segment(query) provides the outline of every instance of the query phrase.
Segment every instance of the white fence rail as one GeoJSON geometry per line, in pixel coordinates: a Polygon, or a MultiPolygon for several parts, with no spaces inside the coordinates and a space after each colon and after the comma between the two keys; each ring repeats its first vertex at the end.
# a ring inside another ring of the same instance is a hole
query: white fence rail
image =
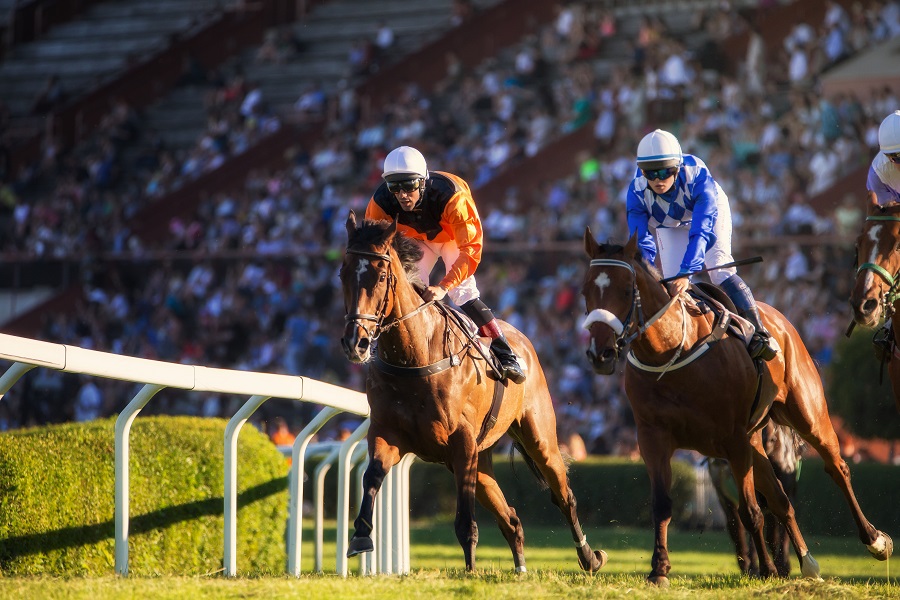
{"type": "MultiPolygon", "coordinates": [[[[307,446],[314,435],[335,415],[345,412],[367,417],[369,408],[364,394],[305,377],[232,370],[178,364],[118,355],[0,333],[0,358],[14,362],[0,378],[0,398],[29,370],[38,367],[145,384],[117,418],[115,432],[115,571],[123,576],[128,573],[129,481],[129,434],[132,423],[143,407],[161,390],[167,387],[197,391],[251,396],[226,425],[224,445],[224,537],[223,562],[226,576],[236,576],[237,488],[237,440],[241,429],[251,415],[268,399],[274,397],[314,403],[325,406],[297,437],[292,450],[292,465],[289,480],[288,573],[300,576],[303,491],[302,484],[307,446]]],[[[380,514],[386,526],[375,528],[376,551],[381,550],[377,570],[383,573],[406,573],[409,569],[408,476],[411,457],[389,474],[384,486],[391,498],[380,514]]],[[[339,449],[337,550],[336,557],[337,572],[344,576],[348,573],[346,556],[348,528],[350,471],[360,455],[356,451],[368,428],[368,418],[339,449]]],[[[374,556],[364,554],[359,568],[363,574],[373,572],[374,556]]],[[[317,540],[321,539],[321,520],[317,518],[317,540]]]]}

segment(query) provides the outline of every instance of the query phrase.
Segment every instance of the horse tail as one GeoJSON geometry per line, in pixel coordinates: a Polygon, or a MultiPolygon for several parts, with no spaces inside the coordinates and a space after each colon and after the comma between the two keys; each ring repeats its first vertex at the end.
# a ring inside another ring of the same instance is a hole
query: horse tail
{"type": "Polygon", "coordinates": [[[528,454],[519,440],[510,435],[513,443],[509,451],[509,457],[511,468],[515,474],[515,466],[513,449],[515,448],[519,453],[537,481],[541,489],[545,490],[549,489],[549,485],[546,479],[537,466],[534,460],[528,454]]]}

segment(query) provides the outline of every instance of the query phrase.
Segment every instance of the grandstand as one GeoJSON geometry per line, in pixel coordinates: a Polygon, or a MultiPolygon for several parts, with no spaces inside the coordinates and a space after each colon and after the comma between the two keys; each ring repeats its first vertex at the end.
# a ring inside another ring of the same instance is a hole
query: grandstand
{"type": "MultiPolygon", "coordinates": [[[[1,272],[13,317],[2,326],[5,332],[151,358],[309,375],[361,389],[363,374],[339,355],[334,324],[343,322],[333,278],[347,208],[363,208],[384,153],[402,140],[421,147],[432,164],[468,178],[488,227],[487,257],[477,275],[490,305],[533,338],[560,408],[561,429],[581,434],[593,452],[632,453],[628,410],[617,379],[594,378],[583,361],[577,327],[581,232],[589,224],[594,232],[622,238],[624,217],[615,202],[633,172],[632,151],[644,130],[663,125],[679,132],[688,149],[708,154],[744,225],[736,226],[737,248],[764,254],[768,266],[748,276],[760,297],[786,312],[819,358],[826,357],[844,311],[848,249],[832,216],[836,206],[865,185],[859,173],[873,152],[865,134],[890,101],[897,105],[896,86],[885,97],[844,97],[837,113],[850,115],[833,146],[843,153],[827,159],[840,166],[827,190],[809,188],[809,160],[822,146],[817,125],[819,90],[831,90],[845,66],[897,46],[898,2],[862,2],[859,11],[843,1],[848,29],[866,42],[831,62],[813,42],[804,47],[810,69],[795,81],[787,68],[797,23],[818,30],[825,22],[825,2],[735,2],[725,11],[717,1],[680,2],[664,12],[656,1],[476,2],[476,14],[456,22],[450,0],[313,3],[304,15],[292,3],[260,2],[260,8],[194,4],[197,13],[142,12],[140,0],[129,0],[130,11],[100,2],[33,40],[16,43],[0,63],[0,87],[14,86],[17,93],[3,99],[12,117],[3,137],[11,159],[3,180],[17,203],[4,217],[1,272]],[[102,56],[76,32],[106,20],[119,32],[158,19],[154,40],[136,37],[102,56]],[[44,118],[27,113],[40,85],[54,72],[66,73],[62,87],[94,108],[74,110],[69,103],[44,118]],[[392,26],[394,48],[355,72],[349,58],[357,43],[374,40],[380,22],[392,26]],[[748,89],[748,48],[753,35],[766,55],[760,90],[748,89]],[[778,152],[792,166],[778,176],[765,174],[773,148],[760,149],[767,126],[776,127],[778,152]],[[781,218],[791,203],[812,205],[818,215],[805,234],[781,218]],[[213,58],[190,43],[227,25],[230,36],[213,58]],[[790,259],[805,264],[792,296],[775,284],[790,259]],[[155,88],[126,98],[121,93],[145,69],[157,69],[155,88]],[[689,83],[671,79],[676,55],[689,83]],[[814,315],[789,312],[807,301],[814,315]],[[63,57],[80,66],[69,71],[56,64],[63,57]],[[56,136],[46,134],[46,123],[59,122],[56,136]],[[643,35],[655,43],[639,49],[643,35]],[[613,125],[606,136],[601,117],[613,125]]],[[[6,428],[48,420],[50,405],[75,396],[77,381],[36,381],[0,408],[6,428]],[[42,399],[30,414],[21,414],[25,393],[42,399]]],[[[231,400],[211,397],[199,408],[173,394],[158,410],[215,414],[231,400]]],[[[118,392],[110,382],[103,411],[116,412],[118,392]]],[[[285,413],[295,431],[309,415],[285,413]]]]}

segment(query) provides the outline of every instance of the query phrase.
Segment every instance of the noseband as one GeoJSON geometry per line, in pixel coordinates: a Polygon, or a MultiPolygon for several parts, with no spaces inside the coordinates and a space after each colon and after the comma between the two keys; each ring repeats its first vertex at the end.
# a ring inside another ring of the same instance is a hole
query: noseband
{"type": "Polygon", "coordinates": [[[345,253],[371,258],[380,259],[387,262],[387,280],[388,284],[384,296],[379,305],[376,314],[354,313],[345,314],[345,322],[353,323],[365,331],[372,344],[379,338],[381,334],[405,320],[417,314],[434,301],[424,303],[409,313],[394,319],[385,324],[385,312],[390,295],[396,288],[396,279],[392,270],[392,260],[390,254],[359,250],[347,249],[345,253]],[[375,326],[371,329],[361,321],[369,321],[374,322],[375,326]]]}
{"type": "MultiPolygon", "coordinates": [[[[885,269],[879,265],[874,263],[864,263],[857,268],[856,276],[869,269],[878,275],[888,284],[889,288],[882,297],[881,301],[886,314],[893,312],[893,303],[900,298],[900,271],[892,275],[885,269]]],[[[867,216],[866,221],[887,221],[900,222],[900,217],[887,215],[881,216],[877,215],[867,216]]]]}

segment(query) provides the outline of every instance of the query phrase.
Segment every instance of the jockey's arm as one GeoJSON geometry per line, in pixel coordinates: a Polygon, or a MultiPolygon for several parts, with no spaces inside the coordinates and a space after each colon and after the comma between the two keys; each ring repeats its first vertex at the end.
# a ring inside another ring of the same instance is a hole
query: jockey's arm
{"type": "Polygon", "coordinates": [[[638,244],[644,257],[651,265],[656,261],[657,249],[653,234],[650,232],[649,223],[650,215],[643,201],[641,193],[636,190],[633,183],[629,188],[626,202],[628,231],[629,237],[636,233],[638,244]]]}
{"type": "Polygon", "coordinates": [[[475,273],[481,259],[483,246],[483,233],[481,223],[471,197],[465,194],[460,194],[448,203],[443,212],[442,219],[451,230],[460,253],[454,264],[448,265],[447,272],[440,284],[443,289],[450,290],[475,273]]]}

